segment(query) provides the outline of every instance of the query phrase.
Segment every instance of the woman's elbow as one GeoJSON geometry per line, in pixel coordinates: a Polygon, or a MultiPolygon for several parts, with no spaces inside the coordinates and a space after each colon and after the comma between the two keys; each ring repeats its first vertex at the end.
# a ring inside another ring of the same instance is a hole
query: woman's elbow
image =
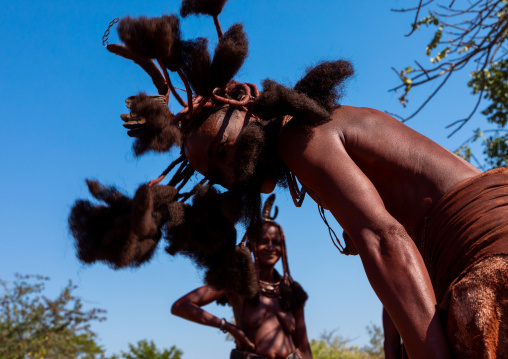
{"type": "Polygon", "coordinates": [[[171,314],[178,316],[182,316],[182,312],[183,314],[185,304],[183,300],[182,299],[178,299],[180,300],[175,301],[172,306],[171,309],[171,314]]]}
{"type": "Polygon", "coordinates": [[[357,236],[361,239],[355,243],[360,252],[360,255],[365,254],[369,254],[380,259],[387,256],[396,255],[400,249],[407,246],[407,242],[411,241],[405,229],[401,224],[394,220],[392,222],[386,223],[378,228],[372,229],[367,229],[363,231],[357,236]]]}

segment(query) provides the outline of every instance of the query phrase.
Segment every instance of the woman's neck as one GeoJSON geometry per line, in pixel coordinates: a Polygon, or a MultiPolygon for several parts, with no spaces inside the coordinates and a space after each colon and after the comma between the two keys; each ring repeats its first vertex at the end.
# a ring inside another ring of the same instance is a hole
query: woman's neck
{"type": "Polygon", "coordinates": [[[260,272],[259,274],[260,278],[259,279],[266,282],[275,282],[274,269],[273,267],[268,267],[270,268],[260,268],[260,272]]]}

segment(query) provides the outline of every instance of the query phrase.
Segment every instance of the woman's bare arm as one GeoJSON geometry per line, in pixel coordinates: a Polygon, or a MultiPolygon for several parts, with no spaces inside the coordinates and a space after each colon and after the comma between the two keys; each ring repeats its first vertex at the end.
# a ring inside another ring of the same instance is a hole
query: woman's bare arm
{"type": "MultiPolygon", "coordinates": [[[[221,327],[221,319],[200,308],[227,295],[226,292],[213,289],[209,286],[205,285],[183,296],[174,303],[171,309],[171,313],[196,323],[217,328],[221,327]]],[[[254,345],[244,333],[244,332],[234,325],[228,322],[224,322],[221,328],[228,332],[234,337],[238,347],[242,349],[254,349],[254,345]]]]}
{"type": "Polygon", "coordinates": [[[295,345],[301,353],[303,359],[311,359],[313,358],[308,339],[304,315],[304,309],[302,308],[294,311],[293,314],[295,318],[296,325],[296,329],[293,338],[295,345]]]}
{"type": "Polygon", "coordinates": [[[172,305],[171,312],[173,314],[197,323],[214,327],[219,328],[221,319],[202,309],[201,307],[206,305],[225,296],[225,292],[216,290],[206,285],[205,285],[190,292],[179,299],[172,305]]]}
{"type": "Polygon", "coordinates": [[[436,300],[428,274],[420,254],[402,225],[388,213],[379,194],[374,186],[348,155],[338,135],[316,129],[311,139],[305,133],[292,130],[280,136],[278,146],[280,155],[290,170],[320,198],[326,200],[326,205],[343,228],[350,236],[359,252],[367,276],[374,290],[389,313],[402,336],[408,352],[412,358],[449,358],[449,348],[436,309],[436,300]]]}

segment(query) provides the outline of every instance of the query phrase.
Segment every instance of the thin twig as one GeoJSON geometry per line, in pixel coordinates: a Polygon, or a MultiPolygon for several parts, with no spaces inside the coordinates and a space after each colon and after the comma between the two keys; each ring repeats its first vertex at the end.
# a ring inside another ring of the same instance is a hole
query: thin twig
{"type": "Polygon", "coordinates": [[[413,114],[401,122],[406,122],[412,118],[422,110],[425,106],[435,95],[443,86],[447,81],[453,72],[453,70],[451,70],[448,74],[443,81],[436,89],[413,114]]]}
{"type": "Polygon", "coordinates": [[[418,25],[417,26],[418,18],[422,5],[422,1],[424,0],[420,0],[416,13],[411,32],[405,35],[405,37],[407,37],[411,36],[412,33],[417,29],[418,25]]]}
{"type": "Polygon", "coordinates": [[[447,136],[447,138],[449,138],[459,131],[472,117],[476,111],[480,104],[482,99],[483,90],[482,90],[479,95],[477,102],[474,108],[471,112],[468,117],[461,120],[456,121],[452,124],[446,126],[446,128],[449,128],[458,123],[462,123],[460,125],[447,136]]]}

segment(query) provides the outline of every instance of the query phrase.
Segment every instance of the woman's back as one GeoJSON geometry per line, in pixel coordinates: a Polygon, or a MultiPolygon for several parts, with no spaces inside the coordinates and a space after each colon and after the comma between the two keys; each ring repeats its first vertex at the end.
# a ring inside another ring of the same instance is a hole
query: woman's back
{"type": "MultiPolygon", "coordinates": [[[[342,106],[334,111],[331,121],[316,127],[311,130],[302,131],[297,122],[290,121],[281,131],[279,149],[284,160],[290,169],[303,183],[308,184],[305,176],[313,176],[312,168],[308,165],[321,161],[328,161],[324,166],[336,172],[338,177],[345,178],[350,175],[352,181],[358,183],[360,177],[355,171],[368,179],[374,186],[388,212],[402,224],[412,237],[417,232],[425,216],[439,198],[454,185],[464,179],[480,173],[480,171],[459,157],[385,113],[373,109],[342,106]]],[[[319,200],[327,207],[325,196],[319,200]]],[[[311,186],[307,185],[311,191],[316,192],[311,186]]]]}

